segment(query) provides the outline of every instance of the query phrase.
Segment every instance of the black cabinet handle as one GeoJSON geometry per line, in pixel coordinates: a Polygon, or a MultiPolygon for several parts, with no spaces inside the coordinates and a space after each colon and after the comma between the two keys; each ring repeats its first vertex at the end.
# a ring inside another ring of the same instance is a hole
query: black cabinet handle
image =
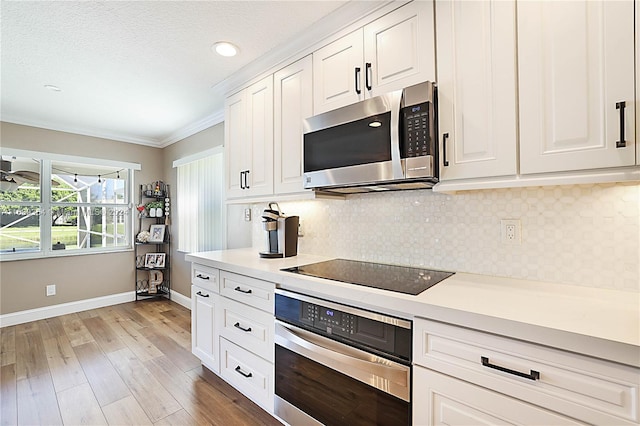
{"type": "Polygon", "coordinates": [[[250,172],[251,171],[247,170],[245,172],[245,186],[244,184],[245,188],[243,189],[249,189],[250,187],[248,183],[248,176],[250,172]]]}
{"type": "Polygon", "coordinates": [[[533,380],[539,380],[541,374],[537,371],[531,370],[529,374],[524,373],[496,365],[490,363],[488,357],[481,357],[481,361],[483,366],[494,369],[528,379],[533,380]]]}
{"type": "Polygon", "coordinates": [[[240,366],[238,365],[235,369],[236,373],[237,372],[246,378],[250,378],[252,377],[252,373],[246,373],[242,371],[240,366]]]}
{"type": "Polygon", "coordinates": [[[616,102],[616,109],[620,110],[619,116],[620,122],[620,140],[616,142],[616,148],[622,148],[626,147],[625,134],[625,125],[624,118],[625,114],[624,113],[626,105],[626,101],[616,102]]]}
{"type": "Polygon", "coordinates": [[[360,67],[356,67],[355,70],[355,90],[357,94],[361,94],[360,83],[360,73],[361,69],[360,67]]]}
{"type": "Polygon", "coordinates": [[[208,294],[204,294],[200,291],[199,290],[196,294],[202,297],[208,298],[209,296],[208,294]]]}
{"type": "Polygon", "coordinates": [[[238,286],[233,290],[246,294],[251,294],[252,292],[252,290],[250,289],[246,290],[240,289],[242,288],[238,286]]]}
{"type": "Polygon", "coordinates": [[[449,162],[447,159],[447,154],[446,143],[449,136],[449,134],[448,133],[444,133],[443,136],[443,143],[442,147],[443,159],[443,166],[447,167],[448,165],[449,167],[449,162]]]}
{"type": "Polygon", "coordinates": [[[251,332],[252,330],[252,328],[251,327],[247,328],[243,328],[240,324],[239,322],[238,322],[234,324],[234,328],[235,327],[245,332],[251,332]]]}
{"type": "Polygon", "coordinates": [[[241,171],[240,174],[240,189],[245,189],[244,182],[244,176],[245,172],[243,171],[241,171]]]}
{"type": "Polygon", "coordinates": [[[209,276],[205,276],[201,274],[197,274],[196,277],[200,279],[207,280],[211,279],[210,278],[209,276]]]}
{"type": "Polygon", "coordinates": [[[372,69],[372,64],[367,62],[365,65],[365,86],[368,90],[372,90],[372,77],[371,73],[372,69]]]}

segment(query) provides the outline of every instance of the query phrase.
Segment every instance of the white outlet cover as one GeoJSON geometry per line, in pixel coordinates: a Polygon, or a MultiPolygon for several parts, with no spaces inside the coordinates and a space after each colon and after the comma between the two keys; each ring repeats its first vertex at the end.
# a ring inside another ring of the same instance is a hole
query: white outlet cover
{"type": "Polygon", "coordinates": [[[521,244],[521,223],[520,219],[501,219],[501,241],[506,244],[519,245],[521,244]],[[511,236],[511,232],[509,232],[509,227],[513,227],[513,236],[511,236]]]}
{"type": "Polygon", "coordinates": [[[56,294],[56,285],[54,284],[50,285],[47,285],[46,288],[46,296],[52,296],[56,294]]]}

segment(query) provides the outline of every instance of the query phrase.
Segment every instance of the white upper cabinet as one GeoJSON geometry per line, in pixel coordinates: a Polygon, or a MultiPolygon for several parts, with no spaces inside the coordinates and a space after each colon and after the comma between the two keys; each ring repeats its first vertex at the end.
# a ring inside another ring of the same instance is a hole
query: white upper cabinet
{"type": "Polygon", "coordinates": [[[418,0],[398,9],[380,18],[365,26],[363,30],[364,44],[364,85],[367,95],[376,96],[426,81],[435,81],[435,65],[433,1],[418,0]]]}
{"type": "Polygon", "coordinates": [[[313,53],[313,65],[314,81],[313,85],[314,97],[314,115],[350,104],[364,99],[363,84],[363,53],[362,30],[360,29],[318,50],[313,53]]]}
{"type": "Polygon", "coordinates": [[[634,3],[630,1],[524,1],[518,3],[518,49],[520,128],[520,168],[522,174],[601,168],[632,165],[636,163],[634,80],[634,3]]]}
{"type": "Polygon", "coordinates": [[[437,54],[437,74],[439,110],[440,156],[440,179],[444,181],[453,179],[513,175],[517,174],[516,68],[515,1],[436,1],[437,54]]]}
{"type": "Polygon", "coordinates": [[[225,143],[227,170],[226,182],[227,198],[238,198],[273,194],[273,80],[271,75],[227,98],[225,104],[225,143]]]}
{"type": "Polygon", "coordinates": [[[337,40],[313,53],[313,65],[314,115],[357,102],[370,96],[375,96],[428,80],[435,81],[435,68],[433,6],[432,1],[414,1],[337,40]]]}
{"type": "Polygon", "coordinates": [[[274,193],[279,194],[299,192],[304,191],[303,182],[303,120],[313,114],[312,79],[312,59],[310,55],[279,71],[274,74],[274,193]]]}
{"type": "Polygon", "coordinates": [[[243,180],[248,158],[246,156],[250,149],[247,145],[246,130],[246,91],[241,91],[225,99],[225,123],[224,127],[225,135],[226,183],[226,196],[229,198],[243,196],[243,192],[244,184],[243,180]]]}

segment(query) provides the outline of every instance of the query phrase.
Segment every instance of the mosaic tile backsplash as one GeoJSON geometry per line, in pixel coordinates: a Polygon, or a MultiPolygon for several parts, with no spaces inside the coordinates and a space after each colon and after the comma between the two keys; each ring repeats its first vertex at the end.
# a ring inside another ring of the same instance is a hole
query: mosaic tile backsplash
{"type": "MultiPolygon", "coordinates": [[[[299,238],[299,252],[342,258],[536,280],[593,287],[608,288],[640,292],[640,185],[635,183],[539,187],[461,192],[454,195],[436,193],[426,190],[352,195],[344,200],[319,200],[279,203],[286,215],[299,215],[303,223],[304,237],[299,238]],[[520,219],[522,235],[521,245],[509,245],[501,242],[500,219],[520,219]]],[[[264,236],[259,218],[266,204],[254,204],[253,247],[262,248],[264,236]]]]}

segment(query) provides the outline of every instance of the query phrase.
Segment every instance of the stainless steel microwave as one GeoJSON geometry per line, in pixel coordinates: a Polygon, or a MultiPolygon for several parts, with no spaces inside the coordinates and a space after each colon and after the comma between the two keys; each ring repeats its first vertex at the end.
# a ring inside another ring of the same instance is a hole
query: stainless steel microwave
{"type": "Polygon", "coordinates": [[[315,190],[348,194],[353,193],[389,190],[430,188],[438,182],[437,133],[437,95],[435,83],[425,82],[308,118],[304,122],[303,146],[304,150],[304,186],[315,190]]]}

